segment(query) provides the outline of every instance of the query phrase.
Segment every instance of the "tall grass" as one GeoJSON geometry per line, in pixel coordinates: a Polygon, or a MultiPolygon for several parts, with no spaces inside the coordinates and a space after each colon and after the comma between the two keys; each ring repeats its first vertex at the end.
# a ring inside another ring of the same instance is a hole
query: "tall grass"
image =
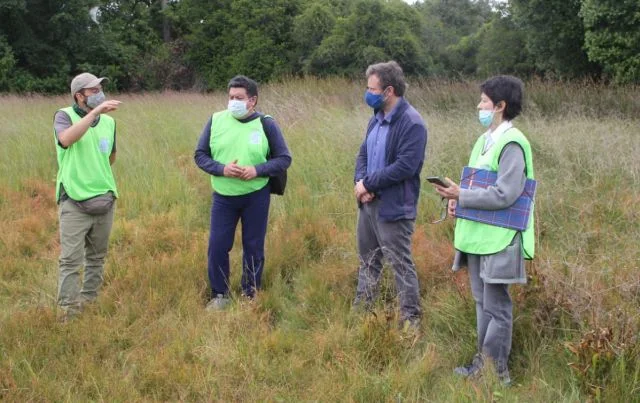
{"type": "MultiPolygon", "coordinates": [[[[529,82],[527,111],[516,122],[532,142],[539,186],[537,201],[538,257],[529,267],[530,283],[513,289],[515,308],[514,346],[510,364],[516,385],[506,390],[489,376],[472,382],[455,378],[451,368],[470,359],[475,349],[474,307],[465,273],[451,274],[452,223],[428,224],[439,215],[439,200],[430,188],[423,188],[413,245],[425,312],[420,339],[408,338],[395,328],[396,306],[392,277],[385,275],[375,316],[365,317],[349,312],[356,281],[357,259],[355,237],[356,206],[352,194],[353,164],[370,112],[362,100],[364,82],[306,79],[277,83],[261,89],[259,109],[274,116],[282,127],[294,157],[286,196],[272,198],[264,289],[252,305],[236,299],[228,311],[210,315],[203,310],[207,295],[206,256],[211,191],[207,176],[195,167],[192,156],[197,138],[210,114],[226,106],[225,93],[205,95],[170,93],[118,96],[124,103],[116,113],[118,158],[114,169],[120,192],[103,288],[98,303],[70,324],[55,321],[58,242],[54,189],[56,169],[52,127],[53,112],[70,101],[65,98],[3,96],[0,106],[0,401],[291,401],[308,400],[331,401],[585,401],[639,401],[640,392],[639,335],[640,275],[639,265],[640,143],[640,97],[636,88],[615,88],[586,83],[529,82]]],[[[481,128],[476,122],[477,83],[412,82],[407,97],[424,116],[430,129],[425,173],[457,177],[481,128]]],[[[239,291],[241,247],[239,236],[232,254],[232,290],[239,291]]]]}

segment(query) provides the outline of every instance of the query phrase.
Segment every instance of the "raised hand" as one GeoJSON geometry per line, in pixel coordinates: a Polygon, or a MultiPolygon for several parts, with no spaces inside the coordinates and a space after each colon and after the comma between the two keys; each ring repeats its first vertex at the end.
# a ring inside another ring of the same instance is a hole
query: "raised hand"
{"type": "Polygon", "coordinates": [[[121,101],[115,100],[109,100],[105,101],[99,105],[94,109],[93,108],[94,113],[98,114],[107,113],[117,110],[121,103],[121,101]]]}

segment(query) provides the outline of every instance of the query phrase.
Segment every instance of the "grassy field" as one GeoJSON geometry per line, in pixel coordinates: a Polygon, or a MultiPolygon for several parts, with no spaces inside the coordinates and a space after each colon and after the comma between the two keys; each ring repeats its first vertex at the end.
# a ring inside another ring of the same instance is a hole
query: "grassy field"
{"type": "MultiPolygon", "coordinates": [[[[429,187],[423,187],[414,242],[414,254],[420,279],[424,317],[420,339],[408,338],[396,329],[393,281],[386,271],[376,316],[364,317],[350,312],[358,262],[355,244],[356,205],[351,192],[354,161],[370,112],[362,100],[364,82],[305,79],[264,86],[258,108],[274,116],[282,127],[294,157],[286,196],[272,198],[264,288],[254,305],[235,300],[228,312],[204,313],[207,293],[206,252],[211,194],[208,178],[193,163],[194,145],[210,113],[226,106],[225,93],[121,95],[122,109],[113,114],[118,123],[118,159],[114,168],[120,194],[100,302],[70,324],[57,323],[55,306],[58,256],[57,211],[54,196],[56,165],[51,120],[56,109],[69,104],[70,98],[0,96],[0,401],[368,401],[640,401],[640,213],[640,91],[636,88],[614,88],[590,84],[528,83],[528,109],[515,122],[531,140],[540,187],[536,203],[538,236],[537,259],[528,266],[529,285],[512,287],[515,304],[514,344],[510,364],[514,386],[504,389],[489,375],[473,382],[455,378],[452,368],[471,359],[475,348],[475,316],[466,273],[451,274],[453,223],[428,224],[439,215],[439,199],[429,187]]],[[[481,128],[476,120],[477,83],[412,83],[407,96],[430,126],[424,174],[457,177],[481,128]]],[[[240,237],[232,253],[232,289],[239,293],[240,237]]]]}

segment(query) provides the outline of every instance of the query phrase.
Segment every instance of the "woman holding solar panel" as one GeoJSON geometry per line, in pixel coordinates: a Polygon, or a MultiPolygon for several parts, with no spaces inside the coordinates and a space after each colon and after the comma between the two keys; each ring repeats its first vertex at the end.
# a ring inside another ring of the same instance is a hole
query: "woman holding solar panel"
{"type": "Polygon", "coordinates": [[[521,113],[523,94],[523,82],[513,76],[497,76],[489,79],[480,86],[480,101],[477,107],[479,122],[488,129],[475,143],[469,161],[469,166],[464,169],[460,186],[447,178],[440,184],[434,183],[437,192],[444,198],[448,199],[448,215],[457,217],[454,243],[456,250],[453,269],[457,270],[464,266],[468,268],[472,292],[476,307],[478,350],[470,364],[455,368],[454,372],[467,378],[480,375],[488,360],[494,363],[498,378],[505,384],[510,384],[508,362],[512,341],[512,303],[508,288],[512,283],[526,283],[524,259],[532,259],[534,254],[533,194],[535,186],[531,146],[523,133],[513,126],[512,120],[521,113]]]}

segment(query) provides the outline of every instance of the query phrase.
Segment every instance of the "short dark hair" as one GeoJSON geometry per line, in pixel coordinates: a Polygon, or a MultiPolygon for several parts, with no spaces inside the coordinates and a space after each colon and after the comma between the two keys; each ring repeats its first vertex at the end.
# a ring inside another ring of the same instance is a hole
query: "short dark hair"
{"type": "Polygon", "coordinates": [[[227,90],[234,88],[243,88],[246,90],[248,97],[253,97],[258,95],[258,87],[257,82],[243,75],[237,75],[230,80],[228,84],[227,90]]]}
{"type": "Polygon", "coordinates": [[[372,75],[377,75],[383,90],[389,86],[393,87],[394,91],[397,96],[403,96],[406,90],[407,85],[404,78],[403,70],[397,62],[393,61],[381,63],[369,65],[366,71],[366,77],[368,78],[372,75]]]}
{"type": "Polygon", "coordinates": [[[490,98],[494,105],[502,101],[507,104],[503,113],[503,119],[511,121],[521,113],[524,93],[524,84],[519,78],[507,75],[500,75],[490,78],[480,85],[480,89],[486,96],[490,98]]]}

